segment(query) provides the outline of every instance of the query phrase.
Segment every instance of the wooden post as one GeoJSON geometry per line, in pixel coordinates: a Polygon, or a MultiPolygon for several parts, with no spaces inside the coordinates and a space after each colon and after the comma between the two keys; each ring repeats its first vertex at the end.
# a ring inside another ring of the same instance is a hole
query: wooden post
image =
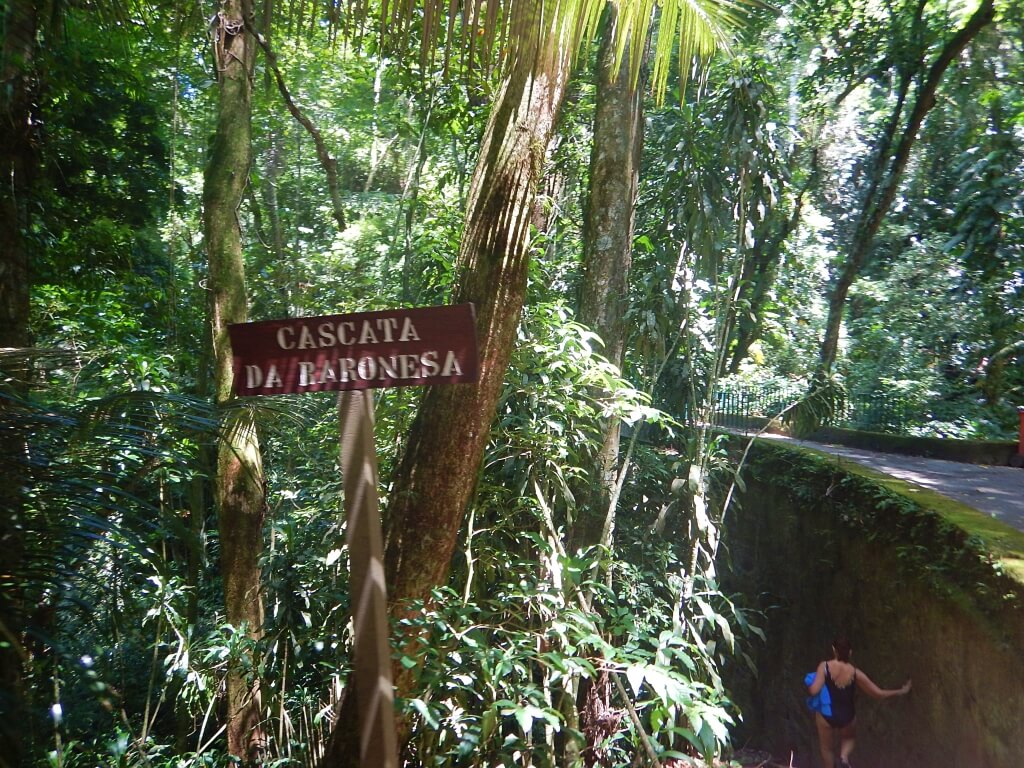
{"type": "Polygon", "coordinates": [[[477,381],[479,373],[474,307],[469,303],[452,306],[418,307],[303,318],[288,318],[230,325],[234,393],[241,397],[341,390],[338,403],[341,438],[340,450],[350,567],[350,591],[354,629],[354,687],[362,768],[397,768],[398,764],[381,524],[379,514],[377,458],[374,441],[373,401],[369,389],[404,386],[429,386],[477,381]]]}
{"type": "Polygon", "coordinates": [[[377,458],[374,439],[373,395],[365,390],[341,391],[338,404],[341,434],[341,462],[346,518],[346,535],[350,560],[350,589],[354,630],[354,674],[359,713],[360,763],[363,768],[398,768],[388,623],[386,609],[386,592],[383,562],[383,542],[379,514],[377,458]]]}

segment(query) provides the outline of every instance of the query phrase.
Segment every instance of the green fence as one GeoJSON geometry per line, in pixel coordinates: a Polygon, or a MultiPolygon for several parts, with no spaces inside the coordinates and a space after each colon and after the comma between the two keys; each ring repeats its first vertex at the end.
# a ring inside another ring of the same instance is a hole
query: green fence
{"type": "MultiPolygon", "coordinates": [[[[921,420],[922,416],[905,398],[893,393],[879,392],[848,393],[834,417],[827,425],[851,429],[898,434],[906,432],[908,427],[921,420]]],[[[743,428],[748,426],[751,418],[775,419],[806,395],[806,387],[762,386],[758,387],[730,387],[719,389],[714,400],[713,423],[726,427],[743,428]]]]}
{"type": "Polygon", "coordinates": [[[805,390],[794,387],[751,387],[733,388],[722,388],[715,394],[713,422],[721,426],[740,428],[747,426],[751,417],[772,419],[780,416],[784,410],[804,396],[805,390]]]}

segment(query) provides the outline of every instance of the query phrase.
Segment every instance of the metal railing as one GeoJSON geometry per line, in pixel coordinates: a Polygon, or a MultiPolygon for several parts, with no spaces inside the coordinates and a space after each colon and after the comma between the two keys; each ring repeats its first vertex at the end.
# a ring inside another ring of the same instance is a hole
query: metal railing
{"type": "MultiPolygon", "coordinates": [[[[846,393],[832,419],[826,425],[851,429],[898,434],[906,433],[909,427],[921,419],[918,408],[912,405],[906,398],[894,393],[878,392],[858,393],[846,393]]],[[[749,386],[723,388],[716,393],[713,411],[713,423],[722,426],[736,428],[747,428],[753,419],[776,419],[808,393],[805,387],[793,386],[749,386]]]]}
{"type": "Polygon", "coordinates": [[[806,390],[795,387],[762,387],[723,388],[716,392],[714,400],[713,421],[717,425],[735,428],[747,427],[751,418],[764,418],[771,419],[778,418],[789,406],[797,401],[805,394],[806,390]]]}

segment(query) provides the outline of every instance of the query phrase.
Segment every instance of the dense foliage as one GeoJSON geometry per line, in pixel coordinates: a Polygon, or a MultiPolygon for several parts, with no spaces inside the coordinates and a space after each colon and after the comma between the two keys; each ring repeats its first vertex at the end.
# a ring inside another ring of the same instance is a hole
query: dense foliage
{"type": "MultiPolygon", "coordinates": [[[[416,690],[398,704],[412,726],[406,757],[419,765],[620,765],[727,753],[737,713],[722,680],[758,636],[757,620],[717,584],[718,541],[733,471],[703,425],[723,387],[811,382],[828,313],[827,296],[899,90],[897,86],[973,8],[924,3],[797,3],[753,11],[731,55],[716,58],[647,113],[627,309],[630,337],[622,370],[602,357],[602,339],[576,321],[595,91],[585,50],[549,151],[518,338],[490,435],[449,577],[393,628],[393,637],[418,637],[415,653],[395,639],[399,665],[417,672],[416,690]],[[571,531],[598,480],[595,462],[609,419],[625,425],[607,545],[571,550],[571,531]]],[[[37,132],[23,239],[30,262],[32,348],[0,349],[0,481],[5,485],[2,647],[18,658],[22,679],[4,678],[1,702],[26,715],[16,726],[29,766],[226,765],[224,690],[229,668],[258,683],[265,764],[317,766],[351,672],[351,622],[335,403],[329,394],[214,404],[202,204],[219,62],[198,7],[160,3],[56,6],[35,31],[35,59],[10,53],[15,26],[5,10],[4,88],[31,83],[37,132]],[[259,637],[226,622],[214,493],[217,442],[240,411],[257,423],[266,477],[261,594],[267,617],[259,637]]],[[[299,2],[259,9],[264,46],[252,82],[253,155],[239,217],[252,320],[446,303],[461,278],[454,270],[476,155],[502,71],[470,66],[473,56],[390,57],[377,35],[346,16],[357,8],[299,2]],[[342,228],[312,132],[290,116],[274,67],[293,104],[317,131],[336,166],[345,224],[342,228]]],[[[943,77],[889,211],[846,303],[841,350],[831,379],[837,399],[865,392],[897,393],[916,433],[973,438],[1013,438],[1024,387],[1024,18],[1007,2],[943,77]]],[[[383,505],[421,396],[410,388],[376,395],[383,505]]],[[[489,21],[476,18],[462,35],[484,34],[489,21]]]]}

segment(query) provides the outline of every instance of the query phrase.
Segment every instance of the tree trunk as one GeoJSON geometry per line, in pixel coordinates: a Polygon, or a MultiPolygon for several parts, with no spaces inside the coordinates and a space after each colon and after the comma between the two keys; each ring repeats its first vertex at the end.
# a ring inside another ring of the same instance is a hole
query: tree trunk
{"type": "MultiPolygon", "coordinates": [[[[866,262],[877,234],[894,199],[903,173],[924,118],[934,105],[937,89],[946,70],[976,36],[994,17],[993,0],[984,0],[963,26],[945,45],[924,75],[896,146],[890,150],[891,141],[886,140],[877,153],[869,171],[870,186],[859,214],[847,259],[831,291],[824,338],[820,348],[817,379],[827,377],[831,372],[837,357],[839,336],[846,301],[850,288],[866,262]]],[[[888,123],[894,129],[901,120],[905,102],[901,97],[888,123]]],[[[916,73],[904,73],[904,83],[909,83],[916,73]]]]}
{"type": "MultiPolygon", "coordinates": [[[[559,35],[550,21],[540,18],[544,5],[538,0],[526,0],[517,12],[527,15],[518,29],[528,30],[509,52],[509,69],[485,130],[468,200],[462,241],[456,264],[458,279],[453,301],[474,303],[481,372],[477,384],[430,387],[425,393],[410,432],[405,451],[395,473],[385,528],[385,563],[389,613],[393,620],[407,616],[410,600],[429,600],[431,588],[445,583],[461,524],[472,496],[520,318],[525,293],[529,250],[529,223],[549,141],[563,99],[571,62],[567,31],[559,35]]],[[[358,765],[359,750],[355,696],[346,695],[321,765],[339,768],[358,765]]],[[[418,672],[396,663],[393,671],[397,697],[409,696],[418,672]]],[[[415,637],[402,637],[401,643],[412,657],[418,656],[415,637]]],[[[408,724],[399,724],[399,744],[408,739],[408,724]]]]}
{"type": "MultiPolygon", "coordinates": [[[[957,33],[948,40],[926,72],[908,69],[902,70],[899,96],[867,172],[868,188],[854,228],[846,261],[838,273],[828,299],[829,309],[817,367],[809,388],[809,401],[831,401],[829,381],[838,355],[839,341],[846,301],[851,287],[867,262],[877,234],[893,202],[924,118],[935,104],[936,94],[944,73],[966,47],[994,17],[993,0],[983,0],[980,6],[957,33]],[[903,114],[910,82],[921,81],[901,132],[897,138],[897,127],[903,120],[903,114]]],[[[820,420],[814,415],[813,421],[797,429],[805,431],[820,420]]],[[[918,14],[923,13],[924,0],[918,4],[918,14]]]]}
{"type": "Polygon", "coordinates": [[[29,347],[29,262],[24,236],[27,225],[28,195],[38,162],[38,153],[36,148],[37,120],[34,111],[36,84],[34,65],[38,18],[36,4],[28,0],[8,0],[3,18],[4,30],[0,76],[0,133],[4,138],[0,143],[0,305],[0,349],[29,347]]]}
{"type": "MultiPolygon", "coordinates": [[[[24,234],[28,223],[28,198],[37,165],[35,100],[35,58],[39,19],[37,4],[29,0],[7,0],[2,18],[3,32],[0,66],[0,177],[0,353],[31,347],[29,324],[29,258],[24,234]]],[[[20,765],[24,759],[29,725],[24,683],[26,655],[22,645],[27,621],[25,600],[19,585],[24,560],[23,519],[23,465],[28,446],[11,432],[0,443],[0,466],[5,480],[0,486],[0,573],[8,583],[0,591],[0,708],[6,715],[0,719],[0,767],[20,765]]],[[[0,386],[0,394],[20,396],[28,389],[29,362],[14,355],[3,363],[4,371],[13,380],[0,386]]],[[[0,400],[0,421],[6,420],[8,404],[0,400]]]]}
{"type": "MultiPolygon", "coordinates": [[[[225,0],[215,21],[216,60],[219,72],[219,98],[217,123],[204,180],[204,231],[209,261],[208,291],[214,368],[214,393],[218,405],[231,399],[232,357],[227,325],[245,321],[247,313],[240,226],[237,213],[248,178],[251,155],[251,84],[254,56],[254,39],[242,20],[251,18],[251,10],[240,0],[225,0]]],[[[227,622],[258,640],[263,626],[260,559],[263,548],[262,528],[265,510],[264,486],[261,454],[251,413],[240,408],[225,411],[218,450],[215,488],[227,622]]],[[[227,683],[227,738],[229,752],[247,762],[258,760],[261,740],[259,681],[247,678],[236,661],[229,669],[227,683]]]]}
{"type": "Polygon", "coordinates": [[[743,274],[740,283],[738,299],[734,308],[735,317],[733,327],[734,342],[730,352],[730,360],[725,372],[733,375],[738,373],[740,366],[749,354],[751,346],[760,338],[763,328],[763,312],[771,289],[775,282],[778,268],[781,258],[781,243],[770,242],[755,243],[753,251],[744,264],[743,274]]]}
{"type": "Polygon", "coordinates": [[[282,316],[293,317],[295,286],[294,273],[291,257],[286,248],[284,231],[277,192],[277,188],[282,164],[282,138],[276,131],[269,139],[268,152],[264,168],[264,177],[261,184],[263,202],[269,224],[269,246],[273,259],[273,277],[282,316]]]}
{"type": "Polygon", "coordinates": [[[818,178],[817,151],[811,152],[811,173],[799,190],[791,212],[782,222],[776,224],[776,208],[772,209],[769,214],[770,220],[765,222],[764,235],[756,237],[753,252],[744,265],[738,304],[741,309],[736,318],[735,327],[735,341],[731,354],[731,361],[727,369],[730,374],[738,373],[740,365],[748,355],[752,344],[760,338],[763,331],[763,318],[765,305],[776,278],[786,240],[796,230],[801,218],[805,195],[818,178]]]}
{"type": "MultiPolygon", "coordinates": [[[[625,326],[639,168],[643,135],[642,86],[631,82],[628,50],[617,63],[615,59],[615,29],[619,15],[616,6],[608,4],[596,68],[596,99],[590,167],[590,183],[584,221],[583,265],[577,319],[601,337],[605,357],[620,370],[624,361],[627,333],[625,326]]],[[[594,482],[579,494],[578,515],[569,532],[569,551],[600,544],[611,546],[614,528],[616,487],[619,468],[620,420],[612,417],[601,424],[601,444],[594,458],[594,482]]],[[[566,738],[566,764],[600,749],[600,725],[594,720],[600,713],[587,704],[595,700],[595,682],[585,678],[580,681],[576,701],[579,705],[575,729],[583,734],[583,745],[573,738],[566,738]]],[[[570,709],[568,700],[560,705],[563,710],[570,709]]]]}
{"type": "MultiPolygon", "coordinates": [[[[628,308],[628,289],[639,167],[643,135],[642,87],[631,84],[628,50],[616,67],[614,46],[617,11],[614,5],[609,5],[598,58],[596,103],[592,152],[590,163],[590,189],[584,223],[584,248],[578,319],[603,339],[605,358],[618,367],[622,367],[626,342],[625,314],[628,308]]],[[[602,443],[594,462],[598,477],[595,492],[585,495],[570,536],[571,550],[602,543],[610,544],[614,513],[610,506],[617,475],[620,438],[620,422],[613,418],[602,425],[602,443]]]]}

